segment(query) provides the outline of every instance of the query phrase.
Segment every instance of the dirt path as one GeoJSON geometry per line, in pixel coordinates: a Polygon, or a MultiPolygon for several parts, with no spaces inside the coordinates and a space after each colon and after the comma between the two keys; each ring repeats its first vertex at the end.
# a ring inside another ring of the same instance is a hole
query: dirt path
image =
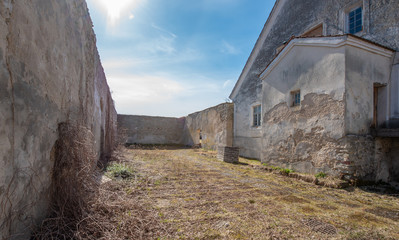
{"type": "Polygon", "coordinates": [[[156,214],[156,220],[163,230],[153,235],[141,235],[153,238],[158,234],[159,239],[329,239],[399,239],[399,203],[398,195],[386,195],[368,192],[357,188],[342,190],[326,188],[256,169],[251,166],[260,162],[241,159],[242,164],[237,165],[225,163],[217,160],[214,153],[188,149],[177,149],[173,150],[127,150],[123,152],[124,165],[128,166],[136,172],[136,179],[131,181],[112,180],[123,184],[123,188],[140,188],[140,192],[134,195],[146,210],[156,214]]]}

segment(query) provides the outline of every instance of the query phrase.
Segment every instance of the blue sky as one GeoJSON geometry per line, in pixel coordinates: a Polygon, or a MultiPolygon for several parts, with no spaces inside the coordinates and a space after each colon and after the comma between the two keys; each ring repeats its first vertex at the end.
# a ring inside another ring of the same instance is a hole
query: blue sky
{"type": "Polygon", "coordinates": [[[274,0],[111,0],[87,0],[88,5],[97,38],[97,45],[107,78],[118,113],[123,114],[180,117],[225,102],[229,95],[242,70],[274,4],[274,0]]]}

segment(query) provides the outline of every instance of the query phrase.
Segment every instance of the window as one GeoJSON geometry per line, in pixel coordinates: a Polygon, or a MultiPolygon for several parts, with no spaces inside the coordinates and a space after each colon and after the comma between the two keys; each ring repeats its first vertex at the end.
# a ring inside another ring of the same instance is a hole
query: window
{"type": "Polygon", "coordinates": [[[300,90],[296,91],[291,92],[292,100],[292,106],[299,106],[301,102],[300,90]]]}
{"type": "Polygon", "coordinates": [[[362,8],[363,7],[359,7],[349,12],[348,15],[347,20],[348,18],[348,29],[350,34],[354,34],[362,31],[363,29],[362,9],[362,8]]]}
{"type": "Polygon", "coordinates": [[[253,107],[253,126],[260,126],[261,124],[261,105],[258,105],[253,107]]]}

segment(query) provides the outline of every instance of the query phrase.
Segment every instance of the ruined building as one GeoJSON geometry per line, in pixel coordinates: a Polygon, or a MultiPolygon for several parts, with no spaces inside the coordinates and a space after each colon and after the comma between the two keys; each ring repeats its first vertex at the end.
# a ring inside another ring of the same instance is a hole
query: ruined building
{"type": "Polygon", "coordinates": [[[85,0],[0,0],[0,7],[0,207],[0,239],[29,239],[31,230],[35,229],[47,215],[51,198],[52,173],[56,161],[56,142],[59,137],[59,124],[69,122],[84,127],[94,139],[89,147],[94,149],[97,154],[97,159],[107,157],[111,152],[116,132],[116,113],[97,50],[95,36],[85,0]]]}
{"type": "Polygon", "coordinates": [[[378,1],[374,0],[277,0],[274,7],[230,96],[235,105],[234,114],[234,145],[240,148],[241,156],[260,159],[264,163],[292,168],[298,171],[314,173],[322,172],[347,178],[359,178],[367,180],[399,181],[399,110],[399,1],[393,0],[378,1]]]}

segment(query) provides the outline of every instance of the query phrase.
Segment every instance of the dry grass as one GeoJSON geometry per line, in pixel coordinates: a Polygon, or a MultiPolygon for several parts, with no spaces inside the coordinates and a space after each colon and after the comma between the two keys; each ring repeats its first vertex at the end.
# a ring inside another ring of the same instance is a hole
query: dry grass
{"type": "Polygon", "coordinates": [[[34,234],[33,239],[107,239],[111,240],[126,239],[153,239],[159,236],[168,236],[170,227],[161,222],[157,212],[147,207],[148,197],[145,190],[147,186],[151,185],[151,180],[140,176],[124,163],[124,158],[116,152],[113,163],[106,174],[112,178],[105,177],[96,166],[95,156],[90,148],[92,137],[87,129],[69,124],[62,124],[60,128],[60,140],[56,143],[55,156],[56,161],[53,176],[51,215],[42,223],[41,229],[34,234]],[[118,170],[120,175],[114,175],[118,170]]]}
{"type": "Polygon", "coordinates": [[[162,239],[336,239],[399,239],[399,224],[398,220],[399,206],[397,195],[390,195],[368,192],[359,188],[335,189],[323,187],[256,169],[251,165],[260,165],[258,161],[239,159],[244,164],[229,164],[218,161],[215,152],[183,149],[179,150],[125,150],[124,155],[131,166],[139,173],[151,180],[142,192],[147,198],[146,208],[156,212],[160,218],[170,229],[166,235],[158,235],[162,239]]]}
{"type": "Polygon", "coordinates": [[[341,189],[331,189],[253,168],[253,165],[259,165],[258,161],[239,159],[243,164],[230,164],[218,161],[215,152],[187,149],[163,149],[124,149],[119,151],[117,163],[126,168],[132,174],[126,174],[127,178],[113,177],[118,175],[110,174],[111,170],[105,174],[111,178],[103,178],[96,200],[91,203],[85,216],[77,223],[74,238],[79,239],[311,239],[399,239],[399,204],[397,195],[380,194],[363,190],[359,188],[341,189]]]}

